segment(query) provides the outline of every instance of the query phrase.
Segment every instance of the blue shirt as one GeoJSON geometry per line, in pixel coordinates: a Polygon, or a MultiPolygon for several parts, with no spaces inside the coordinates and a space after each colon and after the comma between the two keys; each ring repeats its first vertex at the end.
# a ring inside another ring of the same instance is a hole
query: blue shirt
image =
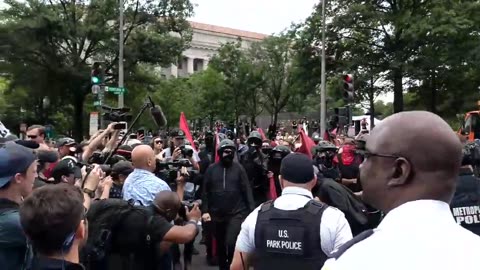
{"type": "Polygon", "coordinates": [[[170,191],[171,190],[167,183],[161,179],[157,177],[151,172],[141,169],[135,169],[127,178],[124,183],[123,188],[123,199],[128,201],[129,200],[134,200],[136,205],[140,205],[147,206],[151,205],[155,197],[158,192],[166,190],[170,191]]]}

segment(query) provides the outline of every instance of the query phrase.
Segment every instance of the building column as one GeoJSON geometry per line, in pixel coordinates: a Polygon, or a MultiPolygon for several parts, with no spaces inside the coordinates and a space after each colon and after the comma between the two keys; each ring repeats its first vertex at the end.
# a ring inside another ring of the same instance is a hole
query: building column
{"type": "Polygon", "coordinates": [[[189,74],[193,74],[194,72],[194,58],[190,57],[188,57],[187,60],[187,71],[189,74]]]}
{"type": "Polygon", "coordinates": [[[178,76],[178,67],[174,64],[172,64],[170,70],[171,68],[171,76],[175,77],[176,79],[178,76]]]}
{"type": "Polygon", "coordinates": [[[209,60],[210,59],[204,59],[203,62],[203,70],[206,70],[208,68],[209,60]]]}

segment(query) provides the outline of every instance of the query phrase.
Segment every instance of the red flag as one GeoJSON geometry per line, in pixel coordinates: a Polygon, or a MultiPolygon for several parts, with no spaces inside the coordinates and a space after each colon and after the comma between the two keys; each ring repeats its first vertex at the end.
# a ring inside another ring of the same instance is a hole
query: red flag
{"type": "Polygon", "coordinates": [[[192,148],[196,151],[197,151],[193,138],[190,132],[187,120],[183,112],[181,112],[180,118],[179,127],[185,134],[186,139],[191,143],[192,148]]]}
{"type": "Polygon", "coordinates": [[[216,132],[215,135],[215,163],[219,162],[220,160],[220,158],[218,152],[219,144],[220,144],[218,132],[216,132]]]}
{"type": "Polygon", "coordinates": [[[273,176],[269,178],[269,198],[270,200],[274,200],[278,197],[277,194],[275,185],[274,181],[274,177],[273,176]]]}
{"type": "Polygon", "coordinates": [[[302,144],[298,149],[296,152],[305,154],[306,155],[311,159],[312,159],[312,154],[311,150],[315,145],[314,141],[306,135],[303,129],[301,129],[300,131],[299,129],[300,136],[302,143],[302,144]]]}
{"type": "Polygon", "coordinates": [[[257,130],[260,134],[262,138],[262,142],[263,141],[267,139],[262,128],[257,128],[257,130]]]}

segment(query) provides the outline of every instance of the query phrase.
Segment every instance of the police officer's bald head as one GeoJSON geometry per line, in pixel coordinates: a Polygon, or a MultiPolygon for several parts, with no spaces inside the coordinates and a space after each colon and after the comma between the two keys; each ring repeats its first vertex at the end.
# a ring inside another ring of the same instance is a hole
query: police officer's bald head
{"type": "Polygon", "coordinates": [[[413,111],[394,114],[384,120],[372,130],[371,134],[367,141],[365,159],[360,168],[364,199],[374,206],[386,212],[406,202],[421,199],[441,200],[447,202],[451,199],[455,189],[455,183],[461,163],[462,155],[462,146],[457,136],[446,122],[435,114],[423,111],[413,111]]]}

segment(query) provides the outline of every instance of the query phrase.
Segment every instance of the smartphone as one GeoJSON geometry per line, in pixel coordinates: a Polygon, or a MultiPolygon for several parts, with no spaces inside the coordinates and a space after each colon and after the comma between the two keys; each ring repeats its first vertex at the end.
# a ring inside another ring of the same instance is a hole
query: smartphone
{"type": "Polygon", "coordinates": [[[138,132],[137,133],[139,136],[142,135],[144,136],[145,134],[145,130],[141,129],[140,129],[136,131],[138,132]]]}
{"type": "Polygon", "coordinates": [[[126,129],[126,123],[118,123],[114,125],[114,129],[117,130],[121,130],[126,129]]]}

